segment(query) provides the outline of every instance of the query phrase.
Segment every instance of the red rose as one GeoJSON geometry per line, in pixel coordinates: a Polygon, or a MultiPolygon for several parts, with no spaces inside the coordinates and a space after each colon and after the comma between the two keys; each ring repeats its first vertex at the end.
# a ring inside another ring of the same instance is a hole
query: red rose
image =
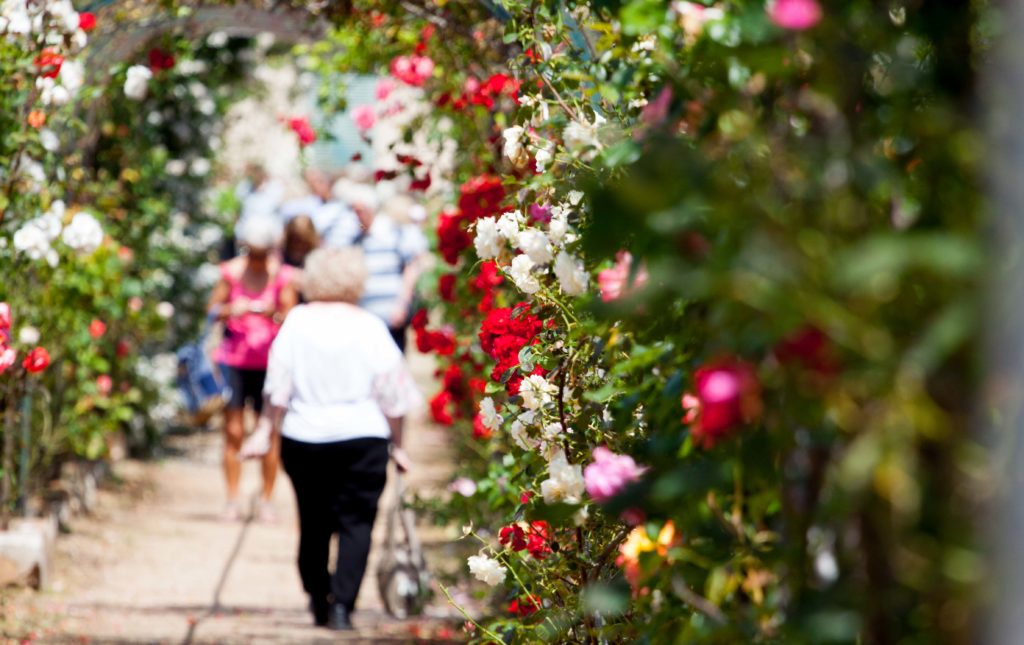
{"type": "Polygon", "coordinates": [[[798,330],[778,343],[773,351],[776,357],[782,364],[798,364],[807,370],[823,375],[831,375],[838,371],[839,367],[831,341],[820,329],[812,326],[806,326],[798,330]]]}
{"type": "Polygon", "coordinates": [[[112,389],[113,383],[111,377],[108,375],[104,374],[97,377],[96,382],[97,391],[103,396],[108,395],[112,389]]]}
{"type": "Polygon", "coordinates": [[[541,606],[540,600],[534,595],[529,595],[523,597],[514,599],[509,603],[508,610],[511,614],[523,617],[529,616],[537,611],[541,606]]]}
{"type": "Polygon", "coordinates": [[[513,524],[502,528],[499,532],[499,543],[503,546],[508,546],[515,551],[521,551],[527,548],[527,543],[526,534],[523,528],[518,524],[513,524]]]}
{"type": "Polygon", "coordinates": [[[79,29],[87,32],[93,30],[96,26],[96,16],[91,12],[79,12],[79,29]]]}
{"type": "Polygon", "coordinates": [[[129,343],[124,340],[119,340],[116,346],[116,357],[123,358],[129,355],[131,351],[131,347],[129,343]]]}
{"type": "Polygon", "coordinates": [[[56,78],[59,74],[60,70],[65,58],[54,49],[50,48],[46,48],[37,56],[34,62],[41,75],[48,78],[56,78]]]}
{"type": "Polygon", "coordinates": [[[30,373],[39,373],[46,369],[50,363],[50,356],[46,349],[41,347],[37,347],[32,349],[23,361],[22,366],[30,373]]]}
{"type": "Polygon", "coordinates": [[[459,209],[470,221],[474,221],[482,217],[495,216],[502,212],[501,203],[504,199],[506,194],[502,182],[498,177],[487,175],[482,175],[473,178],[464,183],[460,188],[459,209]]]}
{"type": "Polygon", "coordinates": [[[447,390],[443,390],[432,398],[429,405],[432,417],[436,423],[446,426],[450,426],[454,420],[449,410],[449,408],[453,403],[451,394],[447,390]]]}
{"type": "Polygon", "coordinates": [[[159,48],[153,48],[148,52],[149,67],[154,73],[165,70],[169,70],[173,68],[175,64],[175,59],[173,55],[159,48]]]}
{"type": "Polygon", "coordinates": [[[460,254],[472,245],[472,239],[466,229],[466,219],[461,212],[444,212],[440,215],[437,226],[438,250],[447,263],[453,265],[457,264],[460,254]]]}
{"type": "Polygon", "coordinates": [[[410,323],[413,329],[417,330],[425,328],[427,323],[427,313],[425,309],[419,309],[413,316],[410,323]]]}
{"type": "Polygon", "coordinates": [[[455,296],[456,274],[444,274],[439,277],[438,284],[438,292],[443,301],[450,302],[455,302],[455,296]]]}
{"type": "Polygon", "coordinates": [[[473,424],[473,429],[472,433],[474,438],[479,439],[489,439],[493,433],[483,422],[482,415],[478,414],[474,417],[473,424]]]}
{"type": "Polygon", "coordinates": [[[93,339],[97,339],[103,336],[106,331],[107,327],[105,323],[98,319],[93,319],[89,326],[89,334],[93,339]]]}

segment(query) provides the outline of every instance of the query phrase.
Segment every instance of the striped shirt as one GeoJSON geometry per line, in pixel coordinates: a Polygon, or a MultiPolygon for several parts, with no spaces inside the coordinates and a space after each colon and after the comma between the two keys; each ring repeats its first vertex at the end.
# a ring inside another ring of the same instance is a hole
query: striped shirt
{"type": "Polygon", "coordinates": [[[368,274],[363,297],[360,305],[388,323],[394,313],[402,290],[403,279],[402,275],[407,265],[427,250],[427,242],[421,230],[413,224],[399,224],[385,215],[378,215],[374,220],[369,231],[364,233],[358,225],[358,220],[353,216],[343,224],[339,222],[325,242],[329,246],[337,247],[358,246],[364,251],[368,274]]]}

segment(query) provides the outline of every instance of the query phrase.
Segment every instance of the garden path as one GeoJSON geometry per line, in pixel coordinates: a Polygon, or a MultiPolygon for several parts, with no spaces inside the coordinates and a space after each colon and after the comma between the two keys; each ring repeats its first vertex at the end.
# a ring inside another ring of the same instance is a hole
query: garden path
{"type": "MultiPolygon", "coordinates": [[[[397,622],[384,613],[377,589],[373,555],[353,620],[358,631],[343,638],[312,626],[294,562],[298,535],[291,485],[283,473],[274,497],[280,517],[276,524],[226,523],[218,518],[223,502],[218,433],[210,432],[170,439],[168,457],[159,461],[120,463],[115,470],[117,483],[102,490],[98,509],[92,516],[74,521],[72,533],[59,539],[55,578],[49,591],[39,594],[23,592],[5,596],[0,623],[9,642],[58,643],[180,643],[184,645],[250,643],[306,644],[336,642],[389,643],[443,641],[451,632],[453,612],[442,596],[434,599],[425,616],[413,621],[397,622]]],[[[444,484],[448,468],[448,452],[443,432],[430,425],[421,413],[409,424],[409,451],[418,466],[409,474],[408,487],[423,494],[444,484]]],[[[420,527],[431,560],[442,557],[449,536],[443,530],[420,527]]],[[[243,490],[255,490],[259,482],[257,465],[248,463],[243,479],[243,490]]],[[[420,377],[433,368],[422,357],[413,362],[420,377]]],[[[375,544],[382,540],[381,521],[377,524],[375,544]]]]}

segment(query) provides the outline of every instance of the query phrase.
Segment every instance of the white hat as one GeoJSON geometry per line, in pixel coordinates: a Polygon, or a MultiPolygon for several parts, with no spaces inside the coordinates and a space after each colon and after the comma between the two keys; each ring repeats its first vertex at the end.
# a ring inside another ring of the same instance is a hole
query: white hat
{"type": "Polygon", "coordinates": [[[264,249],[270,249],[276,246],[281,234],[281,226],[275,217],[264,214],[253,214],[240,220],[236,228],[236,237],[241,244],[251,248],[264,249]]]}

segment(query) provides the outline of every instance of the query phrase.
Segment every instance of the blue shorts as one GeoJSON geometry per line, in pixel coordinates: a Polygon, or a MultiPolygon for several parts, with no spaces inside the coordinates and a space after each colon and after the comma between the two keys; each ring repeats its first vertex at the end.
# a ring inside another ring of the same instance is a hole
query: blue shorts
{"type": "Polygon", "coordinates": [[[245,408],[247,403],[251,403],[252,408],[257,414],[261,413],[263,406],[263,390],[267,371],[263,369],[247,369],[221,365],[222,373],[226,384],[230,389],[231,394],[227,405],[228,409],[240,410],[245,408]]]}

